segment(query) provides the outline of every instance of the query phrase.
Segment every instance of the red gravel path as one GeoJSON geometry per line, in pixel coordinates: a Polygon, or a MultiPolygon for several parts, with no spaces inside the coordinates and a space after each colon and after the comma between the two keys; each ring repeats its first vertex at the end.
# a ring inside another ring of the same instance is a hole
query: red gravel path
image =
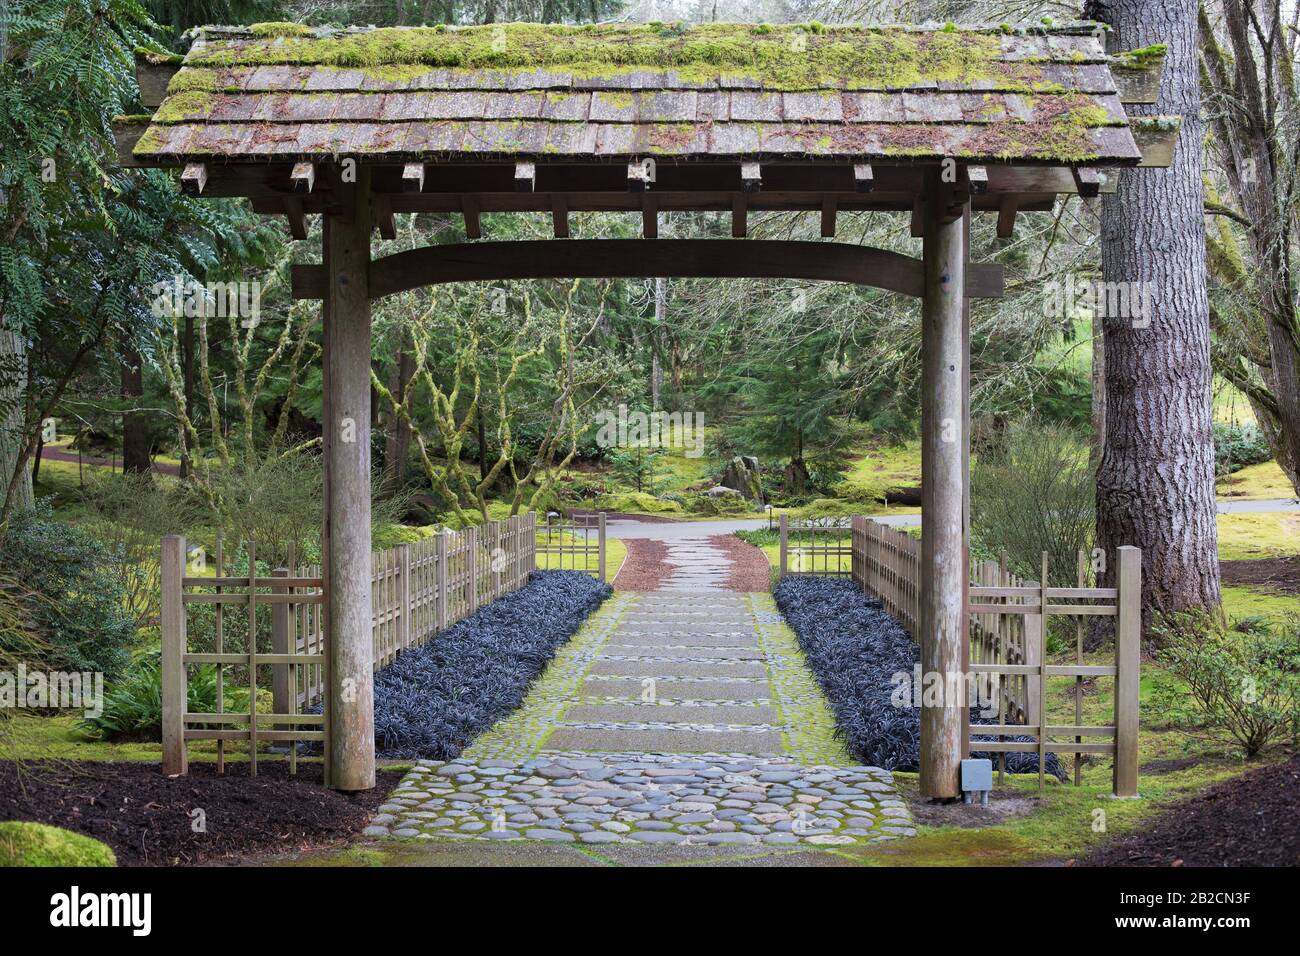
{"type": "Polygon", "coordinates": [[[653,591],[658,589],[663,579],[672,573],[673,568],[663,561],[669,551],[662,541],[653,539],[625,538],[623,540],[627,550],[626,558],[613,583],[614,590],[637,591],[653,591]]]}
{"type": "Polygon", "coordinates": [[[743,592],[765,592],[770,590],[771,582],[771,569],[769,561],[762,550],[742,540],[733,534],[723,534],[709,538],[710,543],[726,552],[733,562],[732,569],[727,581],[727,587],[732,590],[743,592]]]}

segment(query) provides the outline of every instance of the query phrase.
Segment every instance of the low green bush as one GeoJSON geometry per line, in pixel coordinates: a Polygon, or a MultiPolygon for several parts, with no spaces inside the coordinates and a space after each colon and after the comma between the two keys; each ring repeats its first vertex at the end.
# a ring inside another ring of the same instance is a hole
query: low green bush
{"type": "Polygon", "coordinates": [[[1253,758],[1272,745],[1300,735],[1300,617],[1278,623],[1256,618],[1237,622],[1232,628],[1224,625],[1216,618],[1204,613],[1188,612],[1170,617],[1156,627],[1159,640],[1158,662],[1185,684],[1204,726],[1226,732],[1239,744],[1247,758],[1253,758]]]}
{"type": "MultiPolygon", "coordinates": [[[[159,655],[153,654],[137,663],[128,676],[111,683],[106,688],[102,713],[97,716],[83,718],[82,725],[93,736],[102,739],[158,739],[161,726],[161,672],[159,655]]],[[[205,665],[188,672],[186,711],[192,713],[211,713],[217,710],[217,686],[215,665],[205,665]]]]}
{"type": "Polygon", "coordinates": [[[661,499],[646,493],[629,492],[602,496],[594,504],[598,509],[618,513],[681,514],[684,510],[682,505],[676,501],[661,499]]]}
{"type": "Polygon", "coordinates": [[[1271,460],[1273,455],[1261,430],[1252,423],[1217,423],[1212,427],[1215,450],[1216,473],[1221,476],[1233,473],[1245,467],[1271,460]]]}
{"type": "Polygon", "coordinates": [[[117,865],[115,854],[110,847],[92,838],[53,826],[27,821],[0,822],[0,867],[112,867],[117,865]]]}
{"type": "Polygon", "coordinates": [[[83,531],[53,520],[47,503],[40,504],[34,512],[15,516],[0,548],[0,565],[11,580],[22,584],[22,591],[10,594],[42,649],[39,663],[53,670],[102,672],[108,680],[122,673],[128,666],[137,628],[117,571],[120,556],[83,531]]]}

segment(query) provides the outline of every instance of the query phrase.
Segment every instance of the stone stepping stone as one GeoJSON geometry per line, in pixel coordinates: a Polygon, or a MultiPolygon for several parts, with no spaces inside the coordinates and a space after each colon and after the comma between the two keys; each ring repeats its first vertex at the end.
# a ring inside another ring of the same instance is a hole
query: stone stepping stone
{"type": "MultiPolygon", "coordinates": [[[[657,696],[677,699],[732,701],[771,700],[771,689],[766,682],[745,682],[721,680],[705,680],[688,682],[659,679],[657,683],[657,696]]],[[[614,679],[607,677],[594,676],[586,678],[581,689],[583,696],[611,697],[638,697],[642,688],[638,679],[614,679]]]]}
{"type": "Polygon", "coordinates": [[[647,656],[662,657],[681,656],[688,653],[689,657],[696,659],[737,660],[764,660],[763,655],[759,647],[727,647],[691,646],[683,641],[673,642],[669,638],[662,644],[607,644],[603,649],[604,656],[613,657],[643,657],[647,656]]]}
{"type": "Polygon", "coordinates": [[[752,733],[733,731],[654,730],[615,730],[570,728],[562,727],[555,730],[547,739],[546,744],[549,749],[588,751],[634,751],[656,753],[742,753],[760,754],[779,752],[782,747],[780,733],[752,733]]]}
{"type": "Polygon", "coordinates": [[[579,704],[565,711],[564,719],[569,722],[647,722],[755,724],[774,724],[780,719],[776,708],[767,705],[753,706],[720,705],[716,706],[699,706],[636,704],[579,704]]]}
{"type": "Polygon", "coordinates": [[[707,662],[672,661],[602,660],[597,660],[589,673],[602,676],[613,675],[632,677],[684,677],[729,678],[741,677],[764,678],[768,674],[764,664],[756,661],[729,661],[707,662]]]}

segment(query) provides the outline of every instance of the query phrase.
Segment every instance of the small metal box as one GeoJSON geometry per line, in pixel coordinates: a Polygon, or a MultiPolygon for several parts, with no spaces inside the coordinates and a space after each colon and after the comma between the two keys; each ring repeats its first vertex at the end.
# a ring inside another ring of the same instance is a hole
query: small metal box
{"type": "Polygon", "coordinates": [[[961,789],[965,792],[981,792],[991,790],[993,785],[992,766],[992,761],[988,759],[963,759],[961,763],[961,789]]]}

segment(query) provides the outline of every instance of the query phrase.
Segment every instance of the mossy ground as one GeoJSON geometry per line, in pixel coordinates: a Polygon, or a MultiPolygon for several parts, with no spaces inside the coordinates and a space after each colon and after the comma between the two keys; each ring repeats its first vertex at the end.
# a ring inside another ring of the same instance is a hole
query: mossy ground
{"type": "Polygon", "coordinates": [[[1215,484],[1218,496],[1242,500],[1283,499],[1292,499],[1296,497],[1297,492],[1275,461],[1269,461],[1260,464],[1248,466],[1230,475],[1220,477],[1215,484]]]}
{"type": "Polygon", "coordinates": [[[0,823],[0,867],[116,867],[116,858],[111,848],[92,838],[55,827],[33,822],[9,821],[0,823]]]}

